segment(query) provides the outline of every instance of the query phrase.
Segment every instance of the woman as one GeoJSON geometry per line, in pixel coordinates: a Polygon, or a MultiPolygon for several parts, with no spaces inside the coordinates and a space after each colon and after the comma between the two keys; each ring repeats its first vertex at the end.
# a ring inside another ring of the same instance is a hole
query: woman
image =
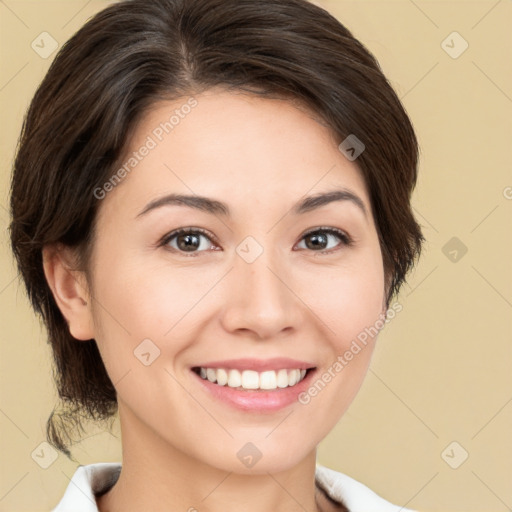
{"type": "Polygon", "coordinates": [[[118,2],[93,17],[59,52],[29,107],[16,157],[12,185],[12,247],[34,308],[43,316],[54,353],[59,394],[69,411],[66,417],[52,415],[48,422],[48,440],[70,456],[65,425],[85,414],[99,421],[119,412],[124,462],[80,466],[55,511],[226,510],[265,511],[402,510],[349,477],[316,464],[316,447],[349,407],[364,379],[380,329],[398,307],[391,302],[420,253],[423,235],[411,212],[410,198],[417,179],[418,146],[409,118],[372,55],[339,22],[322,9],[303,0],[159,0],[118,2]]]}

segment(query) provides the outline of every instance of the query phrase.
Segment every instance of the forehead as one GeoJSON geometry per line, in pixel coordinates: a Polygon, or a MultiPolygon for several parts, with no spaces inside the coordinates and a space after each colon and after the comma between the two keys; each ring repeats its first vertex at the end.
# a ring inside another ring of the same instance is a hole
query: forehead
{"type": "Polygon", "coordinates": [[[149,201],[166,193],[182,193],[204,195],[221,198],[226,202],[233,202],[235,211],[237,201],[243,206],[263,207],[277,203],[287,203],[307,194],[342,187],[356,191],[371,212],[364,181],[356,164],[347,160],[339,150],[335,134],[314,114],[296,102],[282,99],[269,99],[251,95],[221,91],[209,91],[196,96],[156,103],[144,115],[132,133],[119,168],[124,168],[123,178],[106,197],[106,202],[116,209],[128,209],[133,213],[149,201]]]}

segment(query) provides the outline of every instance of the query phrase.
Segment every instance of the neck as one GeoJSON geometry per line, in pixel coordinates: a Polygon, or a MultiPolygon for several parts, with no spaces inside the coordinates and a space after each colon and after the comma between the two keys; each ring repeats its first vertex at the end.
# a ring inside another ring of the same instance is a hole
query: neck
{"type": "Polygon", "coordinates": [[[131,417],[129,422],[124,420],[120,409],[121,428],[123,443],[123,465],[118,481],[110,491],[97,499],[98,509],[102,512],[131,512],[146,510],[167,512],[182,511],[194,512],[204,510],[212,512],[269,512],[295,512],[299,509],[311,511],[323,511],[326,503],[324,495],[318,498],[315,486],[316,449],[312,450],[306,457],[293,467],[276,472],[266,471],[239,473],[237,468],[232,471],[217,468],[200,460],[193,454],[185,453],[149,430],[147,426],[131,417]]]}

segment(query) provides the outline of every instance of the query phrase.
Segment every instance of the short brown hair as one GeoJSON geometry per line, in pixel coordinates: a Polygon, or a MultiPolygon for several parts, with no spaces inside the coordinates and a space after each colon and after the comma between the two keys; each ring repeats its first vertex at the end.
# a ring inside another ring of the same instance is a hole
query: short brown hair
{"type": "Polygon", "coordinates": [[[55,301],[43,272],[42,248],[59,242],[77,250],[78,268],[88,273],[99,201],[92,192],[110,178],[138,120],[150,105],[161,99],[176,99],[217,87],[271,97],[280,96],[299,101],[311,109],[342,140],[353,134],[366,145],[356,162],[368,189],[383,257],[387,305],[398,291],[421,251],[423,236],[411,210],[410,199],[417,179],[418,145],[411,122],[375,58],[341,23],[323,9],[303,0],[124,0],[97,13],[61,48],[39,87],[26,114],[14,164],[11,189],[11,245],[31,303],[44,320],[54,355],[56,384],[62,403],[68,406],[68,412],[60,416],[53,412],[47,423],[47,440],[70,457],[65,435],[70,442],[67,428],[83,416],[99,419],[111,418],[117,410],[116,392],[101,359],[95,340],[76,343],[55,301]]]}

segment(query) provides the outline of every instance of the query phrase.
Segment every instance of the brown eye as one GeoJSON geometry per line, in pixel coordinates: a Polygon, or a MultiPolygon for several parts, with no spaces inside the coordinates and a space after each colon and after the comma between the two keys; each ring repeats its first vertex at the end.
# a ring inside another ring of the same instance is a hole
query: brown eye
{"type": "Polygon", "coordinates": [[[213,245],[210,238],[204,230],[199,229],[182,229],[171,232],[163,239],[160,245],[164,246],[176,251],[181,252],[195,253],[210,249],[213,245]],[[204,242],[205,239],[209,242],[204,242]]]}
{"type": "Polygon", "coordinates": [[[332,228],[319,228],[305,234],[302,239],[305,241],[305,248],[315,252],[326,253],[332,252],[333,248],[342,245],[348,246],[352,243],[350,238],[343,231],[332,228]],[[336,239],[341,240],[341,243],[333,243],[336,239]]]}

